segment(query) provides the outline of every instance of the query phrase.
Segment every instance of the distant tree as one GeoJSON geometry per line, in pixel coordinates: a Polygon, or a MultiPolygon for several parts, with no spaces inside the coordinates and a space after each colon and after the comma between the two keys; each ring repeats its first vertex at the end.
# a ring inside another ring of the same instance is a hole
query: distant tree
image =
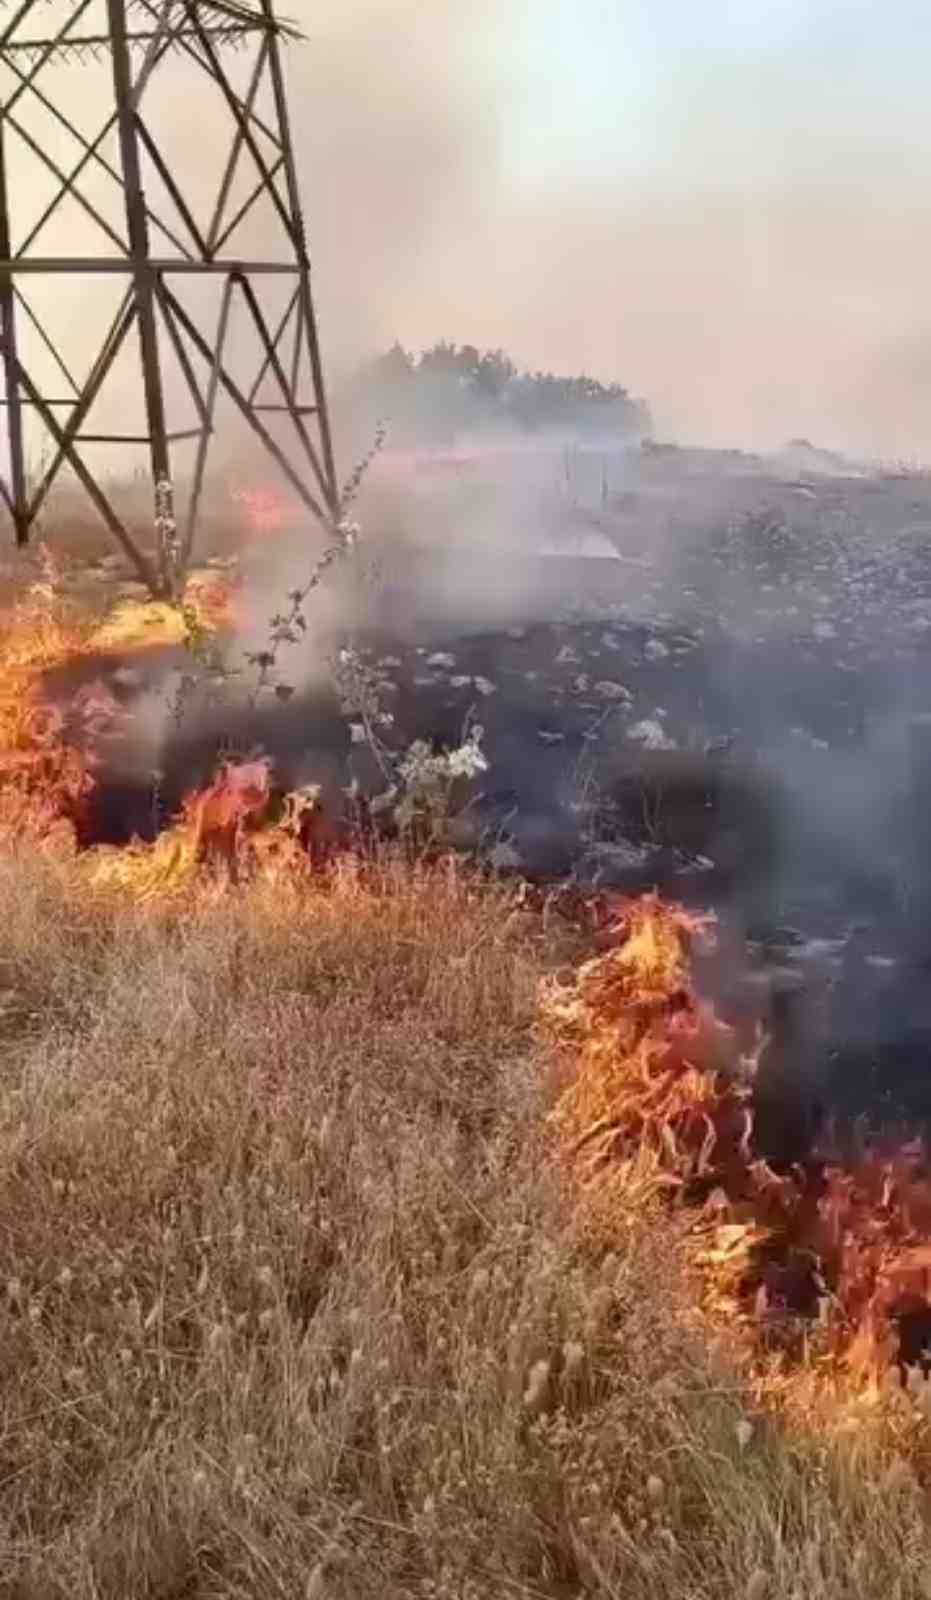
{"type": "Polygon", "coordinates": [[[512,361],[501,349],[487,352],[478,360],[475,372],[476,387],[483,396],[496,400],[501,396],[508,385],[516,375],[516,369],[512,361]]]}
{"type": "Polygon", "coordinates": [[[396,341],[389,351],[375,360],[370,370],[372,380],[378,385],[387,385],[408,383],[413,377],[415,368],[414,358],[396,341]]]}
{"type": "Polygon", "coordinates": [[[355,388],[391,420],[393,437],[401,442],[414,437],[450,442],[456,433],[504,421],[525,430],[570,429],[574,432],[641,436],[652,431],[648,408],[617,382],[606,384],[585,374],[574,377],[557,376],[550,372],[519,373],[511,358],[500,348],[483,352],[477,346],[441,340],[415,358],[397,342],[358,375],[355,388]]]}

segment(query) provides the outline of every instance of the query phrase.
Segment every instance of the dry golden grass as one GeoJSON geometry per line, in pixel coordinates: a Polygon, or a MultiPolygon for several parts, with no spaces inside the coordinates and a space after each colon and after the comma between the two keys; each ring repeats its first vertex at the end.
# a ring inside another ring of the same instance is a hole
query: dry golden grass
{"type": "Polygon", "coordinates": [[[346,869],[329,891],[264,884],[178,906],[143,906],[89,889],[75,861],[0,855],[0,1595],[7,1600],[492,1600],[501,1597],[718,1600],[824,1596],[911,1600],[931,1594],[931,1555],[922,1490],[895,1450],[889,1421],[813,1435],[752,1416],[733,1370],[687,1322],[674,1226],[639,1204],[636,1174],[610,1252],[560,1189],[544,1130],[557,1085],[536,1031],[538,977],[547,952],[503,895],[438,870],[419,876],[387,864],[367,888],[346,869]]]}

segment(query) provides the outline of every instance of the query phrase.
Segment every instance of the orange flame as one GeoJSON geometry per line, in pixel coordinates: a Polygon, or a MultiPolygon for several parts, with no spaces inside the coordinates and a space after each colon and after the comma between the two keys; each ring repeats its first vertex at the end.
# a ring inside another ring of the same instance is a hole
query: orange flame
{"type": "Polygon", "coordinates": [[[243,508],[250,533],[264,535],[279,531],[294,517],[295,507],[280,491],[268,486],[258,486],[233,490],[231,494],[232,501],[243,508]]]}
{"type": "Polygon", "coordinates": [[[209,785],[185,796],[178,819],[151,844],[135,843],[123,848],[99,847],[88,854],[88,870],[93,886],[119,889],[142,901],[162,900],[190,892],[197,884],[223,887],[260,874],[278,879],[284,874],[294,882],[331,858],[341,840],[319,802],[319,793],[313,786],[286,794],[276,815],[269,768],[265,759],[241,763],[226,762],[209,785]]]}
{"type": "MultiPolygon", "coordinates": [[[[42,676],[49,669],[85,655],[183,642],[191,622],[208,633],[231,620],[233,600],[229,577],[212,571],[191,574],[181,608],[147,600],[119,600],[100,623],[80,615],[62,596],[61,576],[48,550],[42,550],[42,575],[21,600],[0,617],[0,833],[7,842],[20,836],[75,843],[93,783],[94,756],[66,740],[63,714],[42,700],[42,676]]],[[[83,728],[90,751],[95,737],[107,730],[122,713],[104,681],[99,680],[80,689],[69,711],[83,728]]]]}
{"type": "Polygon", "coordinates": [[[585,1193],[601,1199],[637,1178],[655,1193],[673,1194],[692,1207],[694,1257],[703,1274],[706,1309],[789,1363],[804,1349],[822,1368],[860,1386],[874,1383],[889,1363],[903,1359],[902,1331],[909,1319],[931,1319],[931,1165],[922,1141],[866,1143],[845,1164],[831,1150],[813,1151],[805,1166],[780,1176],[753,1155],[752,1093],[757,1054],[741,1058],[734,1033],[694,996],[689,973],[689,940],[709,927],[677,908],[648,897],[626,906],[607,953],[583,965],[568,983],[551,981],[543,987],[542,1010],[548,1029],[572,1061],[573,1074],[551,1117],[569,1168],[585,1193]]]}
{"type": "Polygon", "coordinates": [[[48,553],[44,552],[42,579],[32,586],[26,598],[0,618],[0,831],[6,839],[23,833],[35,838],[74,842],[74,832],[93,781],[84,757],[64,740],[62,715],[41,701],[38,687],[42,671],[81,652],[84,643],[81,628],[57,598],[58,574],[48,553]]]}

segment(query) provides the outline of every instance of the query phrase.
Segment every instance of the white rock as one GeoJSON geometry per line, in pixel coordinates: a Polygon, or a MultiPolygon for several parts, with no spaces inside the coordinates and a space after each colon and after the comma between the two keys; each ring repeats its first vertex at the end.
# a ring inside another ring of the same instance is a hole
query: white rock
{"type": "Polygon", "coordinates": [[[439,669],[452,670],[456,664],[455,656],[446,652],[435,652],[428,657],[426,663],[430,668],[439,669]]]}
{"type": "Polygon", "coordinates": [[[476,688],[482,695],[487,697],[497,691],[497,686],[485,677],[478,675],[473,680],[476,688]]]}
{"type": "Polygon", "coordinates": [[[649,639],[644,647],[644,655],[649,660],[658,660],[663,659],[669,656],[670,652],[667,646],[661,641],[657,639],[649,639]]]}
{"type": "Polygon", "coordinates": [[[139,669],[125,666],[117,669],[112,675],[112,682],[119,687],[130,690],[143,688],[145,680],[144,675],[139,669]]]}
{"type": "Polygon", "coordinates": [[[647,749],[676,749],[676,742],[668,736],[658,721],[646,719],[633,725],[627,730],[627,737],[641,744],[647,749]]]}
{"type": "Polygon", "coordinates": [[[489,853],[489,861],[494,870],[515,870],[520,868],[522,864],[522,858],[512,844],[506,841],[499,841],[489,853]]]}

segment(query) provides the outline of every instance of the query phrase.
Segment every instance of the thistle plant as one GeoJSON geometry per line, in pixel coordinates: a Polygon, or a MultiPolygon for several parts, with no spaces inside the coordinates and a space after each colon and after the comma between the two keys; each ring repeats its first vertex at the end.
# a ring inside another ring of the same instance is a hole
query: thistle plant
{"type": "MultiPolygon", "coordinates": [[[[330,666],[343,715],[348,719],[352,743],[366,745],[376,764],[385,787],[367,807],[373,817],[390,815],[402,836],[429,844],[442,843],[471,783],[488,765],[480,746],[484,730],[477,724],[465,728],[459,747],[437,753],[421,740],[404,747],[391,743],[395,719],[384,702],[393,685],[350,640],[345,643],[330,666]]],[[[287,606],[270,618],[268,643],[261,649],[244,653],[245,666],[256,672],[248,700],[253,708],[264,694],[286,702],[296,693],[294,685],[277,677],[281,649],[299,642],[309,631],[304,605],[330,569],[355,549],[360,536],[359,524],[349,515],[369,467],[386,441],[386,428],[380,423],[371,449],[356,465],[341,491],[339,516],[331,526],[332,537],[303,584],[287,593],[287,606]]],[[[200,620],[195,609],[178,601],[177,606],[185,626],[185,642],[195,670],[182,674],[172,707],[177,720],[204,679],[222,687],[243,672],[224,661],[213,633],[200,620]]],[[[350,799],[359,797],[355,785],[346,790],[350,799]]]]}
{"type": "Polygon", "coordinates": [[[294,694],[294,686],[274,679],[279,652],[283,645],[296,644],[309,627],[303,610],[306,600],[336,562],[351,553],[356,546],[360,533],[359,525],[348,514],[373,460],[383,447],[387,436],[386,425],[379,423],[371,449],[357,464],[344,486],[340,499],[340,512],[332,527],[333,537],[314,566],[305,583],[287,593],[288,607],[271,618],[268,645],[260,651],[246,652],[246,663],[256,669],[257,676],[251,699],[253,706],[263,692],[272,691],[278,699],[287,700],[294,694]]]}

